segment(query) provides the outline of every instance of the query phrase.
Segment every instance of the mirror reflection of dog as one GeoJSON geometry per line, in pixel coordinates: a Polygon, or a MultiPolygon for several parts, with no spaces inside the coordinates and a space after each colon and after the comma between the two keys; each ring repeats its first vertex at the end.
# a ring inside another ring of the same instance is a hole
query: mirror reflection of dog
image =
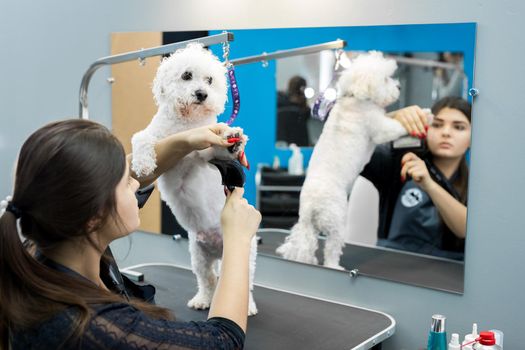
{"type": "Polygon", "coordinates": [[[397,100],[399,96],[399,82],[392,78],[397,66],[394,60],[384,58],[381,52],[371,51],[353,59],[348,69],[344,71],[338,82],[338,98],[323,129],[320,137],[313,151],[309,164],[307,174],[300,196],[299,222],[291,228],[291,233],[275,252],[287,259],[307,263],[318,264],[315,254],[318,246],[317,236],[320,232],[326,235],[324,254],[324,266],[342,269],[339,262],[344,244],[344,236],[345,218],[347,214],[348,198],[357,177],[369,161],[376,145],[391,141],[407,134],[405,128],[399,123],[386,116],[385,107],[397,100]]]}
{"type": "MultiPolygon", "coordinates": [[[[236,136],[241,139],[231,152],[226,148],[216,146],[200,151],[195,151],[187,155],[172,168],[166,171],[158,180],[158,186],[161,197],[167,204],[181,225],[188,233],[192,270],[197,279],[198,289],[196,294],[188,303],[189,307],[197,309],[209,308],[217,282],[216,265],[222,256],[222,235],[220,221],[220,215],[225,202],[224,188],[221,184],[221,176],[217,168],[207,162],[212,159],[239,159],[241,163],[248,164],[244,155],[245,145],[248,139],[241,128],[228,128],[223,137],[228,138],[236,136]]],[[[176,133],[193,128],[217,123],[217,116],[224,111],[228,90],[226,78],[226,69],[216,56],[198,44],[190,44],[184,49],[178,50],[168,58],[163,59],[157,71],[153,84],[153,92],[158,110],[149,125],[143,130],[135,134],[132,139],[132,169],[138,176],[146,176],[152,173],[156,167],[155,143],[159,140],[176,133]]],[[[257,242],[253,239],[250,260],[250,279],[249,315],[257,314],[257,310],[252,294],[257,242]]]]}

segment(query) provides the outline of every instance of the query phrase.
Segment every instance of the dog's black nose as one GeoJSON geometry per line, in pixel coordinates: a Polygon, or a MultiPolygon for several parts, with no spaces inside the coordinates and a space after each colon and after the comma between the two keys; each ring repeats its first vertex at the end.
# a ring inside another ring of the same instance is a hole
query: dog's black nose
{"type": "Polygon", "coordinates": [[[203,90],[198,90],[196,91],[195,92],[195,96],[199,102],[201,102],[205,101],[207,97],[207,93],[203,90]]]}

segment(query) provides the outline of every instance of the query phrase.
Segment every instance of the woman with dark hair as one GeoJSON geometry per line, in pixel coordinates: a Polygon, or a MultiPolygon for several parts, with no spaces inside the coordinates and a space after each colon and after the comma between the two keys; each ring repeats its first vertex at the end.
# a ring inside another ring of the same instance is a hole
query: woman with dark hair
{"type": "MultiPolygon", "coordinates": [[[[76,119],[51,123],[34,132],[22,146],[17,164],[14,191],[0,219],[0,349],[135,349],[139,348],[188,349],[242,349],[246,327],[248,304],[248,265],[251,240],[260,222],[260,214],[242,198],[243,190],[239,187],[229,194],[221,218],[224,243],[221,276],[206,322],[175,322],[170,311],[136,298],[130,298],[106,282],[102,266],[111,258],[104,254],[110,242],[137,229],[139,221],[136,193],[139,183],[130,171],[122,145],[106,128],[94,122],[76,119]]],[[[225,125],[217,124],[172,135],[156,144],[158,168],[155,174],[143,181],[142,185],[150,183],[191,151],[217,145],[227,147],[232,145],[218,136],[225,125]]]]}
{"type": "Polygon", "coordinates": [[[464,243],[466,231],[468,168],[465,156],[470,146],[471,134],[471,105],[466,101],[457,97],[446,97],[436,102],[432,108],[433,120],[429,126],[427,114],[416,105],[393,112],[392,117],[400,122],[410,134],[426,140],[426,148],[424,152],[408,152],[404,154],[394,150],[391,144],[378,146],[371,160],[361,175],[370,180],[379,191],[380,199],[380,216],[378,232],[378,245],[387,247],[460,260],[464,258],[464,243]]]}
{"type": "Polygon", "coordinates": [[[310,116],[310,110],[304,93],[307,83],[305,79],[299,76],[293,76],[288,83],[288,89],[286,99],[281,98],[280,102],[278,98],[276,140],[283,142],[287,145],[293,143],[299,146],[310,146],[307,123],[310,116]]]}

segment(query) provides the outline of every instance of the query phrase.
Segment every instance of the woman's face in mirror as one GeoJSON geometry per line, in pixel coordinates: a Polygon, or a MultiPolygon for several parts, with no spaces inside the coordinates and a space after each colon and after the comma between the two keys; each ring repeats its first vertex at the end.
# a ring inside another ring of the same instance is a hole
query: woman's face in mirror
{"type": "Polygon", "coordinates": [[[445,107],[435,116],[428,130],[427,141],[429,149],[435,157],[448,158],[457,158],[462,157],[470,146],[471,136],[471,126],[467,117],[460,111],[456,109],[445,107]]]}

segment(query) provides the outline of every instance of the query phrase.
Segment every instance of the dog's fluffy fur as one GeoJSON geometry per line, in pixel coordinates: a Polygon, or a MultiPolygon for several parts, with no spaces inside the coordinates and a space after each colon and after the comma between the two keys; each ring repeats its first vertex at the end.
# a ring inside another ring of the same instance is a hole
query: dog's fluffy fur
{"type": "MultiPolygon", "coordinates": [[[[217,123],[217,115],[223,112],[227,96],[226,70],[223,64],[210,52],[198,44],[190,44],[185,49],[179,50],[161,62],[153,83],[153,94],[159,109],[150,124],[143,130],[135,134],[132,139],[133,156],[132,161],[132,170],[139,176],[147,175],[153,172],[157,166],[154,146],[157,141],[170,135],[193,128],[217,123]]],[[[198,292],[188,303],[189,307],[197,309],[209,308],[217,282],[214,263],[222,257],[222,237],[220,221],[220,214],[226,200],[218,169],[207,162],[212,158],[235,159],[244,149],[247,139],[240,128],[229,128],[223,138],[239,133],[242,142],[233,154],[223,147],[211,147],[202,151],[195,151],[186,156],[158,179],[158,187],[162,198],[170,208],[183,228],[188,232],[192,269],[197,278],[198,292]]],[[[255,267],[256,243],[253,239],[250,263],[250,291],[253,285],[253,275],[255,267]]],[[[258,312],[251,292],[250,293],[249,314],[253,315],[258,312]]]]}
{"type": "Polygon", "coordinates": [[[324,252],[324,266],[340,269],[339,260],[344,243],[342,231],[344,227],[349,195],[357,177],[369,161],[376,145],[396,139],[406,134],[404,127],[399,123],[386,116],[384,108],[399,98],[399,83],[391,77],[397,67],[395,61],[384,58],[381,53],[372,51],[361,55],[354,59],[348,69],[344,71],[338,82],[338,99],[332,110],[315,147],[310,161],[306,178],[300,196],[299,222],[292,229],[284,244],[277,248],[277,253],[287,259],[316,264],[317,234],[322,232],[326,237],[324,252]]]}

